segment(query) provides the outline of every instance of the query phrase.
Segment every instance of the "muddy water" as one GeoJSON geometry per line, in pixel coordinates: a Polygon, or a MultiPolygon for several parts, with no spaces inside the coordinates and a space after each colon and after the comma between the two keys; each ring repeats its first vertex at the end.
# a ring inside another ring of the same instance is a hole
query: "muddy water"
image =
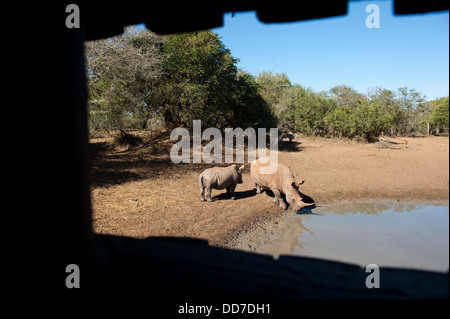
{"type": "Polygon", "coordinates": [[[442,271],[449,271],[449,206],[436,206],[405,204],[373,203],[354,203],[325,207],[319,207],[308,210],[303,210],[294,216],[288,216],[274,225],[266,225],[247,234],[236,243],[236,248],[271,254],[276,256],[282,254],[289,254],[335,260],[358,264],[364,267],[369,264],[376,264],[381,267],[385,266],[442,271]]]}

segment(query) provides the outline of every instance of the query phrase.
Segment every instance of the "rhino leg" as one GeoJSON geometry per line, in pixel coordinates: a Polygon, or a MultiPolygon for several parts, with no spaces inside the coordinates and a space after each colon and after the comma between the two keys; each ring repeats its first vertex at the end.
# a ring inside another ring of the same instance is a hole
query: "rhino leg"
{"type": "Polygon", "coordinates": [[[203,172],[199,177],[199,181],[200,191],[201,199],[199,199],[203,202],[205,201],[204,192],[205,187],[203,183],[203,172]]]}
{"type": "Polygon", "coordinates": [[[205,201],[204,192],[205,187],[204,189],[204,187],[200,187],[200,189],[201,199],[200,199],[203,203],[205,201]]]}
{"type": "Polygon", "coordinates": [[[236,184],[232,184],[231,186],[227,187],[227,193],[228,191],[231,195],[231,199],[234,200],[236,199],[234,195],[234,191],[236,187],[236,184]]]}
{"type": "Polygon", "coordinates": [[[279,207],[285,210],[286,208],[287,210],[287,206],[282,196],[281,192],[277,189],[272,189],[273,194],[274,192],[275,197],[274,202],[275,204],[279,204],[279,207]]]}
{"type": "Polygon", "coordinates": [[[261,193],[261,189],[259,185],[256,183],[255,182],[256,188],[256,193],[259,194],[261,193]]]}
{"type": "Polygon", "coordinates": [[[206,191],[206,197],[208,202],[213,202],[213,201],[211,197],[211,192],[212,188],[208,188],[207,186],[206,191]]]}

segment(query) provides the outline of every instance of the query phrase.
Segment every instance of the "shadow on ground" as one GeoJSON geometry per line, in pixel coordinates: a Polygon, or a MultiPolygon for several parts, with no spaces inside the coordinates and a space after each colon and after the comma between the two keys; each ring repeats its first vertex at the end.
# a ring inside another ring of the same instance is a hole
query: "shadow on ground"
{"type": "Polygon", "coordinates": [[[90,173],[91,185],[94,187],[106,187],[139,180],[160,178],[165,176],[170,177],[174,175],[185,174],[186,172],[193,171],[200,173],[205,169],[214,165],[204,164],[182,163],[176,164],[171,161],[169,156],[170,152],[170,146],[164,145],[148,145],[144,148],[137,149],[127,152],[117,152],[107,143],[102,142],[98,143],[89,143],[90,165],[90,173]]]}
{"type": "Polygon", "coordinates": [[[303,147],[299,146],[303,143],[302,142],[290,141],[292,142],[286,141],[281,142],[283,143],[279,143],[278,148],[279,151],[294,152],[299,152],[303,151],[303,147]]]}
{"type": "MultiPolygon", "coordinates": [[[[241,191],[235,191],[235,196],[236,200],[244,199],[247,198],[252,197],[256,195],[256,190],[255,188],[251,190],[241,191]]],[[[214,200],[230,200],[231,195],[226,193],[227,192],[223,192],[211,198],[214,200]]]]}

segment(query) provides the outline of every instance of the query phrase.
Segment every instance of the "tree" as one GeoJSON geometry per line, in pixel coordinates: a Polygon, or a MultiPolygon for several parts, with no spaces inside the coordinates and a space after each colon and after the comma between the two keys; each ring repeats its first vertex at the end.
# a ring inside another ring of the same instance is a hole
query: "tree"
{"type": "Polygon", "coordinates": [[[159,53],[162,39],[151,32],[130,27],[121,35],[104,40],[87,42],[85,46],[87,65],[87,73],[89,92],[89,110],[91,126],[100,129],[123,129],[139,127],[145,127],[148,120],[156,111],[158,105],[155,101],[155,96],[162,74],[162,60],[159,53]]]}
{"type": "Polygon", "coordinates": [[[268,102],[264,99],[260,93],[260,87],[253,76],[245,71],[239,70],[234,89],[234,101],[232,109],[233,113],[231,127],[238,127],[245,128],[249,127],[258,128],[270,128],[277,127],[277,120],[272,108],[270,106],[268,102]]]}
{"type": "Polygon", "coordinates": [[[403,122],[404,112],[401,104],[398,100],[395,92],[394,91],[378,87],[373,91],[368,94],[369,99],[372,103],[376,103],[384,110],[380,115],[384,120],[379,123],[379,133],[384,132],[392,135],[398,131],[398,125],[403,122]]]}
{"type": "Polygon", "coordinates": [[[309,89],[305,89],[298,85],[291,87],[294,94],[294,106],[293,110],[294,118],[297,130],[300,132],[308,134],[317,134],[323,127],[323,118],[327,111],[326,107],[324,108],[323,100],[318,97],[319,96],[309,89]]]}
{"type": "Polygon", "coordinates": [[[444,131],[448,133],[449,129],[449,96],[443,97],[433,103],[431,116],[430,117],[430,122],[433,127],[437,130],[437,133],[444,131]]]}
{"type": "Polygon", "coordinates": [[[164,46],[165,61],[164,68],[165,80],[162,90],[164,94],[164,113],[167,124],[190,126],[193,119],[202,119],[203,123],[208,126],[223,127],[229,124],[233,106],[233,90],[237,75],[236,59],[232,57],[231,53],[220,40],[218,35],[210,31],[202,31],[168,36],[164,46]]]}
{"type": "Polygon", "coordinates": [[[358,128],[358,134],[364,137],[367,141],[374,140],[379,136],[381,132],[387,131],[392,126],[394,119],[394,114],[389,110],[389,106],[376,99],[374,99],[362,104],[358,111],[357,116],[360,120],[361,125],[358,128]]]}
{"type": "Polygon", "coordinates": [[[274,108],[275,113],[278,119],[278,124],[281,129],[285,131],[296,131],[300,132],[303,126],[303,120],[302,116],[301,111],[298,110],[301,106],[304,99],[306,95],[306,91],[300,86],[296,85],[291,87],[286,88],[279,93],[279,97],[277,97],[276,104],[274,108]]]}
{"type": "Polygon", "coordinates": [[[400,106],[401,110],[398,115],[397,120],[397,132],[403,135],[408,135],[413,133],[419,128],[420,124],[420,119],[417,123],[418,116],[422,111],[426,112],[425,103],[425,97],[419,92],[414,89],[409,89],[404,87],[402,88],[398,88],[398,102],[400,106]]]}
{"type": "Polygon", "coordinates": [[[368,141],[373,140],[383,131],[387,130],[393,125],[395,116],[395,104],[392,98],[392,92],[379,89],[375,94],[369,95],[373,98],[365,99],[350,107],[342,104],[333,109],[327,114],[325,119],[328,124],[331,131],[336,133],[340,136],[350,138],[361,137],[368,141]]]}
{"type": "Polygon", "coordinates": [[[261,96],[267,101],[271,107],[276,108],[279,106],[280,99],[283,91],[286,89],[291,87],[291,83],[286,74],[284,73],[275,73],[268,71],[266,71],[261,73],[257,76],[256,81],[260,87],[261,96]]]}
{"type": "Polygon", "coordinates": [[[333,87],[330,91],[331,98],[335,100],[338,106],[351,107],[356,107],[360,104],[367,100],[365,96],[359,93],[352,88],[344,85],[333,87]]]}
{"type": "Polygon", "coordinates": [[[438,131],[449,129],[448,108],[448,97],[428,102],[423,95],[414,89],[400,88],[396,91],[378,88],[365,95],[345,85],[337,86],[326,92],[317,92],[292,83],[285,73],[262,72],[257,77],[236,68],[238,61],[224,45],[217,34],[210,31],[195,32],[165,36],[157,36],[149,31],[130,27],[123,35],[104,40],[86,43],[86,54],[89,95],[90,129],[121,130],[122,135],[126,129],[145,129],[148,122],[153,117],[164,118],[166,125],[191,127],[193,119],[201,119],[203,127],[215,127],[222,130],[227,127],[239,127],[268,128],[277,126],[282,130],[299,132],[313,135],[373,139],[383,131],[393,134],[412,134],[425,131],[427,120],[438,131]]]}
{"type": "Polygon", "coordinates": [[[354,109],[347,107],[343,106],[339,106],[331,112],[326,115],[325,120],[327,124],[332,135],[336,135],[340,137],[352,137],[356,131],[357,120],[356,115],[354,109]]]}
{"type": "Polygon", "coordinates": [[[236,66],[237,61],[220,40],[218,35],[210,31],[196,32],[159,37],[146,30],[130,28],[123,35],[105,40],[86,43],[88,77],[89,81],[89,101],[91,129],[121,130],[145,128],[149,119],[153,117],[164,118],[167,125],[183,126],[190,127],[193,119],[201,119],[204,126],[222,129],[229,127],[276,127],[276,121],[270,106],[260,94],[259,87],[254,77],[247,73],[238,70],[236,66]]]}

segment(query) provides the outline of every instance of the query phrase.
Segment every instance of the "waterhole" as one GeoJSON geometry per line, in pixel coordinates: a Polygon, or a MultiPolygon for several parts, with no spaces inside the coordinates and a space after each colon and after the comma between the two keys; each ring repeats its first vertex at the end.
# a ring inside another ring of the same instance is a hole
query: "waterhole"
{"type": "Polygon", "coordinates": [[[353,203],[324,207],[318,207],[300,211],[294,216],[288,216],[274,225],[266,225],[247,234],[236,244],[238,248],[275,255],[286,254],[320,258],[358,264],[364,267],[369,264],[376,264],[380,267],[384,266],[426,270],[443,271],[447,272],[449,268],[449,205],[440,206],[411,204],[373,203],[353,203]]]}

